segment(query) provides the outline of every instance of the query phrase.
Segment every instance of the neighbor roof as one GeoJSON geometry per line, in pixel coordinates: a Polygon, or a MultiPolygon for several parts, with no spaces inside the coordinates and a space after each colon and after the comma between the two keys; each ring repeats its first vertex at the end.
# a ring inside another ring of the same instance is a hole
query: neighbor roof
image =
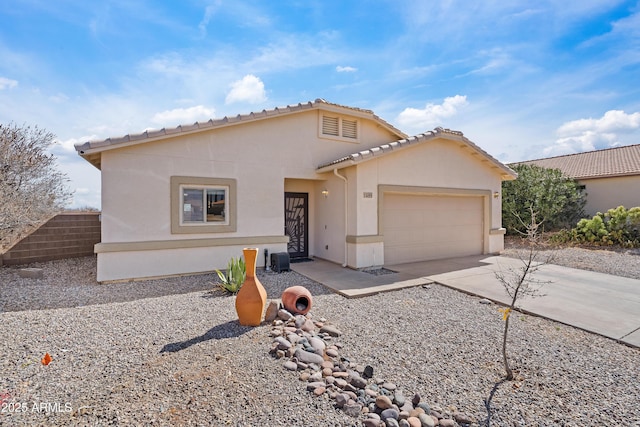
{"type": "Polygon", "coordinates": [[[382,145],[346,156],[325,164],[318,166],[317,172],[325,172],[346,167],[386,155],[397,151],[433,140],[437,138],[442,138],[461,142],[465,147],[482,156],[487,161],[491,163],[493,168],[501,170],[502,180],[511,180],[516,179],[517,173],[496,159],[464,136],[462,132],[438,127],[431,131],[382,145]]]}
{"type": "Polygon", "coordinates": [[[102,140],[89,141],[75,145],[75,149],[80,155],[99,169],[101,165],[101,152],[112,149],[183,135],[201,132],[222,127],[271,118],[275,116],[282,116],[308,110],[317,109],[350,115],[373,120],[392,133],[399,137],[406,138],[406,134],[376,115],[370,110],[345,106],[328,102],[322,99],[317,99],[312,102],[303,103],[245,114],[239,114],[233,117],[224,117],[220,119],[211,119],[205,122],[196,122],[191,125],[181,125],[174,128],[163,128],[159,130],[150,130],[137,134],[128,134],[121,137],[109,138],[102,140]]]}
{"type": "Polygon", "coordinates": [[[546,168],[558,169],[571,178],[582,179],[634,175],[640,175],[640,144],[626,146],[606,149],[574,154],[540,159],[516,163],[521,164],[535,165],[546,168]]]}

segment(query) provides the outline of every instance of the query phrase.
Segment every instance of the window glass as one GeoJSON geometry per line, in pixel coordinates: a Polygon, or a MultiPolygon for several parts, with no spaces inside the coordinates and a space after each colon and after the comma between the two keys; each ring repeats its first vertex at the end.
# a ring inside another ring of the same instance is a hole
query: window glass
{"type": "Polygon", "coordinates": [[[206,222],[224,222],[226,217],[226,191],[223,189],[206,189],[207,205],[207,215],[206,222]]]}
{"type": "Polygon", "coordinates": [[[204,222],[203,213],[203,189],[183,189],[183,222],[204,222]]]}

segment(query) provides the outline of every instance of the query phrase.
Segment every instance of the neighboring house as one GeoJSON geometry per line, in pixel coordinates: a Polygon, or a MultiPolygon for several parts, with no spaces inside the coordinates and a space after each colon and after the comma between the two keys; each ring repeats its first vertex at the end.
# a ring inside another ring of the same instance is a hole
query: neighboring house
{"type": "Polygon", "coordinates": [[[599,212],[605,212],[609,209],[622,205],[628,208],[640,206],[640,144],[633,145],[574,154],[521,162],[517,164],[533,164],[541,167],[559,169],[567,176],[577,180],[579,184],[583,186],[587,194],[587,203],[584,210],[590,217],[599,212]]]}
{"type": "MultiPolygon", "coordinates": [[[[501,181],[515,179],[515,173],[457,132],[439,128],[411,138],[368,110],[336,105],[320,99],[313,102],[122,137],[77,144],[78,153],[102,172],[102,241],[94,247],[98,258],[98,282],[201,272],[226,267],[229,257],[241,255],[242,247],[258,247],[261,253],[288,252],[291,258],[316,257],[356,268],[477,254],[497,253],[503,250],[503,229],[501,225],[501,181]]],[[[264,266],[264,256],[258,256],[258,266],[264,266]]]]}

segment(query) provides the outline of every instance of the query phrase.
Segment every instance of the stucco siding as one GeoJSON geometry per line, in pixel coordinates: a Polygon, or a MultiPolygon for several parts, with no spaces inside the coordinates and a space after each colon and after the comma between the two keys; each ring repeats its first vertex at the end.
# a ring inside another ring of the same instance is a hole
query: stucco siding
{"type": "Polygon", "coordinates": [[[621,205],[628,209],[632,207],[640,206],[640,176],[636,175],[634,176],[628,176],[604,178],[588,179],[580,180],[579,183],[585,186],[585,190],[587,194],[587,203],[585,207],[585,211],[588,216],[593,216],[598,212],[605,212],[609,209],[615,208],[621,205]]]}

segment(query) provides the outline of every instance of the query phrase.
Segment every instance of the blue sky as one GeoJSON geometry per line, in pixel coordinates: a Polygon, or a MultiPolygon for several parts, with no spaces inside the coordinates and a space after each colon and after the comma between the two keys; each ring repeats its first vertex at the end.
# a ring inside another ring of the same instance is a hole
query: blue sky
{"type": "Polygon", "coordinates": [[[415,134],[441,126],[458,130],[499,160],[506,162],[640,143],[640,2],[615,0],[468,1],[464,0],[369,1],[297,0],[288,1],[198,0],[166,1],[136,0],[24,0],[5,3],[0,10],[0,123],[39,125],[56,134],[58,143],[52,149],[75,192],[73,206],[100,206],[100,172],[76,154],[73,143],[262,110],[322,98],[335,103],[369,109],[407,133],[415,134]]]}

